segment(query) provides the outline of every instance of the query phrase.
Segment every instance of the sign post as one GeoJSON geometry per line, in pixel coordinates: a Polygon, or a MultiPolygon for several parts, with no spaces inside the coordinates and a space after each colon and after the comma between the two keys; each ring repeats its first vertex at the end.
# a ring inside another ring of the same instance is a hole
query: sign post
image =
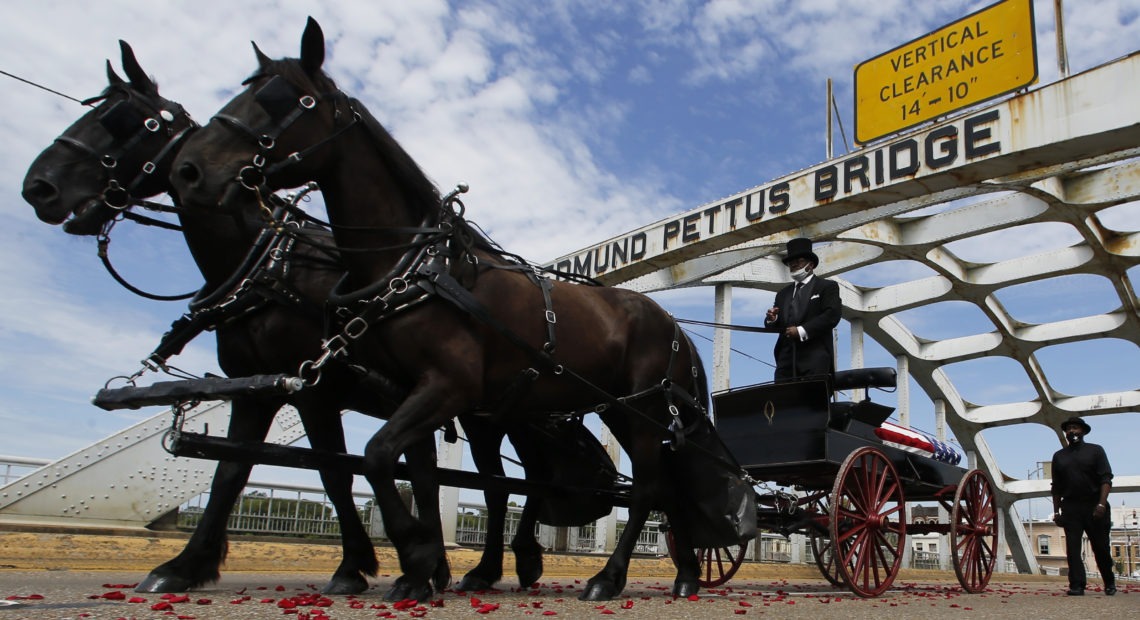
{"type": "Polygon", "coordinates": [[[862,144],[1032,84],[1038,78],[1032,0],[1004,0],[857,65],[854,76],[855,108],[855,140],[862,144]]]}

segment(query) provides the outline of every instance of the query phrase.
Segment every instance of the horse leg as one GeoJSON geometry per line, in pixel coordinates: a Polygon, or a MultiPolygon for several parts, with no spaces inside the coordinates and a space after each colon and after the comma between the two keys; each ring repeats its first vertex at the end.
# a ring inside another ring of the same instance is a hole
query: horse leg
{"type": "MultiPolygon", "coordinates": [[[[340,469],[320,469],[319,473],[326,493],[334,507],[341,530],[342,560],[329,582],[321,591],[325,594],[358,594],[368,589],[367,576],[376,576],[379,567],[373,544],[360,518],[352,493],[353,477],[350,472],[340,469]]],[[[343,428],[338,410],[314,402],[298,403],[298,411],[313,449],[335,453],[345,453],[346,448],[343,428]]],[[[329,402],[328,395],[324,393],[319,400],[323,402],[329,402]]]]}
{"type": "MultiPolygon", "coordinates": [[[[699,589],[700,566],[695,552],[691,534],[688,528],[673,527],[672,532],[674,538],[675,564],[677,572],[672,592],[675,597],[687,597],[697,593],[699,589]]],[[[676,514],[670,510],[666,510],[667,515],[676,514]]],[[[674,523],[678,523],[676,519],[671,519],[674,523]]]]}
{"type": "MultiPolygon", "coordinates": [[[[438,500],[431,506],[421,506],[421,519],[412,515],[402,501],[395,485],[395,466],[399,455],[426,438],[432,438],[434,430],[457,412],[456,393],[448,386],[422,386],[406,398],[389,420],[367,443],[364,453],[364,471],[376,497],[377,505],[382,513],[386,530],[398,554],[402,575],[396,586],[385,595],[386,600],[416,599],[425,600],[432,595],[431,579],[439,574],[439,563],[446,560],[439,522],[438,500]]],[[[434,476],[435,467],[433,463],[426,473],[434,476]]]]}
{"type": "MultiPolygon", "coordinates": [[[[436,475],[437,455],[434,438],[430,436],[421,440],[406,451],[405,456],[414,501],[419,513],[427,515],[440,514],[439,495],[439,483],[436,475]]],[[[432,535],[439,543],[441,555],[437,561],[431,581],[436,591],[441,591],[447,588],[451,582],[450,565],[443,546],[442,521],[436,518],[432,535]]],[[[415,584],[402,574],[385,596],[390,600],[401,600],[418,597],[414,595],[415,584]]]]}
{"type": "MultiPolygon", "coordinates": [[[[458,591],[476,591],[490,589],[501,579],[504,556],[504,531],[507,509],[508,493],[502,491],[486,489],[484,495],[488,518],[485,544],[479,563],[465,575],[457,587],[458,591]]],[[[504,476],[504,471],[499,451],[504,433],[487,427],[486,423],[472,421],[463,427],[469,440],[472,456],[476,469],[483,475],[504,476]]]]}
{"type": "MultiPolygon", "coordinates": [[[[174,558],[153,569],[135,588],[136,592],[159,593],[184,592],[218,580],[220,576],[219,568],[225,558],[228,548],[226,533],[228,518],[238,497],[248,481],[252,465],[232,462],[218,462],[211,486],[210,495],[200,521],[183,550],[174,558]]],[[[239,397],[233,401],[227,437],[239,441],[255,441],[264,439],[280,404],[239,397]]]]}
{"type": "Polygon", "coordinates": [[[542,499],[528,497],[524,506],[516,534],[511,543],[511,547],[516,559],[516,570],[521,588],[528,588],[538,582],[543,573],[543,548],[534,535],[542,499]]]}
{"type": "Polygon", "coordinates": [[[627,523],[608,561],[601,571],[589,579],[579,599],[589,601],[611,600],[620,594],[626,585],[629,564],[639,536],[648,517],[661,480],[661,450],[656,429],[641,427],[641,432],[636,434],[633,449],[629,451],[633,475],[633,485],[627,523]]]}

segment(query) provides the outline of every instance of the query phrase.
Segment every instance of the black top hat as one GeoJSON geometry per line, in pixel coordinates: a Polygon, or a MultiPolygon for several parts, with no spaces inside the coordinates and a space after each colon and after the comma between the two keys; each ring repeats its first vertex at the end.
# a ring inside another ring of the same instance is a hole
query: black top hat
{"type": "Polygon", "coordinates": [[[819,262],[819,258],[812,250],[812,241],[808,238],[795,238],[788,241],[786,245],[786,256],[782,261],[786,265],[795,258],[805,257],[812,262],[813,268],[818,267],[819,262]]]}
{"type": "Polygon", "coordinates": [[[1068,426],[1073,425],[1077,425],[1081,427],[1085,435],[1089,434],[1091,432],[1091,428],[1081,417],[1073,416],[1062,422],[1059,428],[1063,431],[1068,426]]]}

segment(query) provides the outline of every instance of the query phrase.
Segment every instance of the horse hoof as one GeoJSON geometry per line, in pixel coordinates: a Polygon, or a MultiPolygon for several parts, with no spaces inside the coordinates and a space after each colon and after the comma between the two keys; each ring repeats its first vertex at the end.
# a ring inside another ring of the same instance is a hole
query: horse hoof
{"type": "Polygon", "coordinates": [[[326,586],[322,589],[321,593],[328,595],[346,595],[359,594],[365,592],[368,588],[368,582],[361,576],[349,577],[334,576],[326,586]]]}
{"type": "Polygon", "coordinates": [[[494,582],[488,580],[482,577],[468,573],[453,590],[461,592],[472,592],[485,590],[489,590],[494,586],[494,582]]]}
{"type": "Polygon", "coordinates": [[[532,557],[518,556],[516,562],[516,570],[521,588],[528,588],[538,582],[543,574],[543,559],[541,554],[532,557]]]}
{"type": "Polygon", "coordinates": [[[521,588],[528,588],[532,586],[540,580],[543,574],[543,568],[540,562],[537,566],[526,568],[518,568],[518,577],[521,588]]]}
{"type": "MultiPolygon", "coordinates": [[[[435,571],[432,577],[432,583],[437,591],[442,592],[449,587],[452,581],[449,562],[445,554],[443,555],[437,564],[435,571]]],[[[429,595],[432,594],[429,587],[429,595]]]]}
{"type": "Polygon", "coordinates": [[[405,577],[402,576],[397,579],[392,587],[384,594],[384,600],[391,602],[395,602],[405,600],[407,597],[407,593],[412,589],[405,577]]]}
{"type": "Polygon", "coordinates": [[[189,591],[193,587],[193,583],[188,579],[175,575],[163,575],[151,573],[135,587],[135,592],[144,593],[177,593],[189,591]]]}
{"type": "Polygon", "coordinates": [[[699,585],[695,582],[676,582],[673,589],[673,596],[680,598],[686,598],[699,592],[699,585]]]}
{"type": "Polygon", "coordinates": [[[617,596],[618,592],[612,584],[603,582],[589,584],[579,597],[579,600],[586,601],[606,601],[611,600],[617,596]]]}
{"type": "Polygon", "coordinates": [[[431,585],[426,583],[417,586],[404,576],[400,576],[392,587],[384,596],[385,601],[394,602],[407,600],[426,601],[430,600],[434,594],[431,585]]]}
{"type": "Polygon", "coordinates": [[[389,602],[396,602],[409,600],[413,600],[423,602],[429,601],[433,596],[433,591],[430,585],[425,584],[418,587],[414,587],[405,583],[396,585],[385,594],[384,599],[389,602]]]}

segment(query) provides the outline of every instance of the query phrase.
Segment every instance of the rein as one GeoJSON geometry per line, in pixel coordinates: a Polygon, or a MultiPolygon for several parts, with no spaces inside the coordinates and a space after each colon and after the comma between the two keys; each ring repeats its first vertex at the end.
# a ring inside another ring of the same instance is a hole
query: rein
{"type": "Polygon", "coordinates": [[[161,295],[146,292],[132,285],[119,274],[110,261],[108,248],[110,243],[109,232],[117,220],[111,220],[97,238],[97,254],[105,268],[115,281],[132,293],[144,298],[156,301],[178,301],[188,299],[194,296],[197,291],[174,295],[161,295]]]}

